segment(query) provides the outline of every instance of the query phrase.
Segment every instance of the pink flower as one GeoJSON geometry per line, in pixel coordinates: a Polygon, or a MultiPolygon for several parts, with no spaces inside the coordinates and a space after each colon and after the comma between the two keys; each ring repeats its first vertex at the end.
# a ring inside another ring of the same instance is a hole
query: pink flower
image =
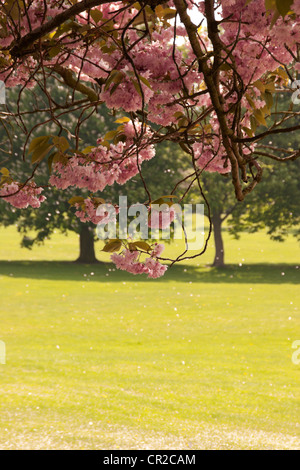
{"type": "MultiPolygon", "coordinates": [[[[144,262],[137,261],[138,255],[138,251],[132,251],[125,249],[121,254],[113,253],[111,257],[112,262],[115,264],[117,269],[123,270],[135,275],[140,274],[147,274],[147,278],[157,278],[163,276],[167,269],[167,265],[162,265],[159,261],[154,259],[152,256],[147,258],[144,262]]],[[[159,247],[158,251],[163,251],[159,247]]]]}
{"type": "Polygon", "coordinates": [[[163,265],[158,261],[152,258],[147,258],[145,261],[145,265],[148,270],[148,278],[157,278],[163,276],[166,270],[167,270],[167,266],[165,265],[163,265]]]}
{"type": "Polygon", "coordinates": [[[134,143],[135,133],[141,131],[141,124],[137,122],[134,129],[133,122],[124,124],[124,133],[127,137],[126,142],[120,142],[116,144],[112,144],[107,148],[101,144],[101,138],[98,142],[98,146],[94,147],[86,157],[76,155],[68,160],[66,166],[59,162],[54,165],[52,174],[49,180],[50,184],[55,186],[61,189],[65,189],[71,186],[75,186],[79,188],[85,188],[93,192],[104,190],[106,186],[110,186],[116,182],[122,185],[134,176],[139,172],[137,161],[141,164],[144,161],[152,159],[155,155],[155,149],[153,144],[147,144],[149,138],[151,138],[151,133],[148,129],[144,130],[139,149],[134,143]]]}
{"type": "Polygon", "coordinates": [[[221,156],[225,154],[225,150],[222,146],[219,151],[215,154],[214,149],[205,147],[201,144],[195,143],[197,144],[193,144],[194,155],[195,157],[196,163],[199,167],[205,171],[210,172],[217,172],[221,174],[227,173],[231,171],[231,164],[221,156]]]}
{"type": "Polygon", "coordinates": [[[163,244],[161,244],[155,243],[155,245],[153,251],[151,252],[151,256],[156,258],[160,256],[164,250],[165,248],[163,244]]]}
{"type": "Polygon", "coordinates": [[[35,183],[31,182],[24,186],[20,190],[20,186],[17,182],[13,182],[9,184],[4,184],[0,190],[0,196],[5,196],[10,195],[12,196],[4,197],[3,199],[8,202],[15,207],[21,209],[30,206],[34,208],[39,208],[41,204],[46,198],[45,196],[41,196],[42,188],[37,187],[35,183]]]}

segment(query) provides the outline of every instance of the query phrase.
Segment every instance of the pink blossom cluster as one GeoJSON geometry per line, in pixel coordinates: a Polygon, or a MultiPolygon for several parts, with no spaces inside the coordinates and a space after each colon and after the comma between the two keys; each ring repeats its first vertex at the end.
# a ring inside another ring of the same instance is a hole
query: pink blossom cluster
{"type": "Polygon", "coordinates": [[[151,251],[151,256],[155,258],[157,258],[161,255],[165,248],[163,244],[157,243],[155,243],[154,246],[152,253],[151,251]]]}
{"type": "MultiPolygon", "coordinates": [[[[136,44],[131,50],[131,56],[134,63],[136,72],[147,81],[147,86],[141,80],[139,84],[142,88],[143,100],[138,90],[138,81],[132,70],[130,63],[123,58],[120,63],[121,56],[116,54],[115,59],[118,70],[123,73],[124,79],[115,91],[111,93],[114,83],[106,90],[102,92],[101,97],[108,107],[117,109],[121,107],[126,111],[136,111],[144,105],[148,112],[147,117],[153,123],[165,126],[176,122],[175,112],[184,111],[180,104],[172,103],[177,95],[182,90],[183,82],[187,90],[191,91],[195,83],[200,83],[203,79],[202,74],[190,66],[192,61],[192,53],[191,48],[187,43],[188,57],[183,63],[182,54],[178,48],[173,49],[172,40],[175,31],[171,28],[158,30],[153,33],[152,40],[138,41],[138,36],[136,32],[130,31],[128,35],[129,41],[136,44]],[[184,76],[183,80],[180,75],[184,76]],[[133,82],[136,82],[134,87],[133,82]]],[[[177,31],[177,37],[186,33],[180,26],[177,31]]],[[[111,56],[108,61],[111,62],[111,56]]],[[[199,104],[203,103],[202,99],[199,104]]]]}
{"type": "MultiPolygon", "coordinates": [[[[8,3],[5,9],[0,8],[0,19],[2,28],[1,33],[1,49],[9,48],[16,38],[16,29],[23,37],[32,30],[40,26],[43,22],[47,22],[49,18],[53,18],[62,11],[61,7],[67,7],[67,3],[58,5],[57,0],[47,0],[47,2],[43,2],[39,0],[31,0],[27,5],[26,12],[18,20],[11,18],[9,14],[6,16],[6,9],[10,12],[8,3]]],[[[37,61],[28,55],[23,59],[19,60],[11,67],[4,66],[2,71],[0,67],[0,80],[4,80],[7,86],[24,85],[29,88],[34,86],[35,82],[32,78],[32,72],[37,66],[37,61]]],[[[5,64],[6,55],[1,52],[0,57],[4,58],[3,64],[5,64]]],[[[14,8],[18,2],[14,2],[14,8]]],[[[21,4],[16,7],[20,8],[21,4]]],[[[14,16],[12,10],[12,17],[14,16]]]]}
{"type": "Polygon", "coordinates": [[[194,155],[197,166],[201,169],[208,172],[217,172],[221,174],[227,173],[231,171],[231,166],[230,161],[226,160],[222,155],[226,155],[226,154],[224,149],[222,145],[219,151],[215,151],[210,147],[202,146],[204,145],[196,142],[193,146],[194,155]]]}
{"type": "MultiPolygon", "coordinates": [[[[68,32],[57,40],[63,47],[61,53],[51,59],[44,57],[44,65],[52,65],[57,62],[76,71],[81,79],[92,81],[99,78],[108,78],[112,70],[117,71],[123,75],[123,79],[117,85],[113,80],[109,86],[102,89],[100,98],[111,108],[122,108],[126,111],[137,111],[143,104],[148,107],[148,120],[165,126],[175,122],[174,112],[183,111],[182,106],[174,101],[184,86],[190,93],[195,85],[201,83],[203,78],[196,65],[192,66],[195,57],[187,40],[185,54],[177,47],[173,48],[174,24],[158,25],[150,37],[140,38],[136,29],[128,27],[124,39],[134,46],[130,48],[130,61],[117,46],[113,36],[94,42],[87,49],[82,37],[70,39],[68,32]],[[149,86],[137,78],[136,73],[148,81],[149,86]],[[140,93],[139,85],[142,89],[143,100],[140,93]]],[[[264,0],[251,1],[241,0],[221,0],[222,16],[229,19],[222,22],[222,42],[230,48],[234,45],[232,52],[239,76],[246,82],[258,79],[268,70],[274,70],[280,64],[290,63],[292,58],[289,50],[295,53],[300,40],[299,19],[299,0],[295,0],[293,7],[297,15],[296,21],[288,16],[278,19],[274,27],[270,29],[272,14],[266,14],[264,0]]],[[[26,13],[22,16],[20,25],[22,36],[71,5],[66,2],[32,0],[27,7],[26,13]]],[[[113,18],[113,28],[119,32],[139,12],[133,7],[124,11],[122,2],[110,2],[94,8],[102,14],[102,23],[113,18]]],[[[23,61],[19,61],[14,71],[10,69],[0,73],[0,79],[7,79],[7,85],[13,85],[24,82],[32,76],[37,64],[35,60],[27,58],[23,61]]],[[[8,18],[7,31],[1,38],[4,47],[9,47],[15,38],[15,26],[8,18]]],[[[83,26],[89,22],[91,28],[100,26],[86,11],[76,16],[76,21],[83,26]]],[[[177,25],[175,37],[186,40],[187,34],[184,27],[177,25]]],[[[187,6],[191,9],[198,5],[199,11],[204,12],[204,1],[193,2],[189,1],[187,6]]],[[[208,97],[204,95],[195,100],[200,106],[207,105],[208,97]]],[[[205,33],[201,30],[201,42],[209,50],[209,42],[205,33]]],[[[225,81],[230,81],[230,74],[226,79],[226,72],[223,73],[225,81]]],[[[174,8],[173,1],[168,1],[169,7],[174,8]]]]}
{"type": "Polygon", "coordinates": [[[89,198],[85,198],[87,199],[84,199],[83,203],[76,203],[75,206],[77,210],[76,210],[75,214],[79,219],[83,223],[87,222],[91,222],[95,224],[96,225],[99,223],[108,223],[107,213],[102,215],[97,215],[97,212],[98,204],[96,204],[89,198]]]}
{"type": "MultiPolygon", "coordinates": [[[[184,58],[179,48],[173,49],[172,40],[174,36],[174,29],[172,25],[168,27],[157,27],[150,39],[146,37],[141,41],[136,30],[129,28],[126,33],[125,37],[129,44],[134,44],[130,51],[130,60],[124,56],[123,52],[116,45],[114,37],[107,37],[104,42],[96,41],[87,48],[84,41],[78,35],[78,40],[70,40],[68,33],[57,40],[62,52],[52,58],[44,57],[43,62],[44,66],[50,66],[58,63],[73,70],[78,74],[80,79],[92,82],[100,78],[108,79],[112,71],[118,71],[124,78],[116,84],[113,79],[109,87],[103,87],[100,97],[109,108],[122,109],[128,112],[140,110],[143,105],[148,108],[148,120],[164,126],[176,121],[174,113],[183,110],[182,106],[176,103],[172,104],[178,94],[182,90],[183,82],[186,89],[191,91],[195,83],[202,82],[202,74],[198,72],[196,68],[191,66],[194,59],[190,46],[187,41],[187,58],[184,58]]],[[[68,6],[66,1],[59,10],[56,2],[47,0],[47,14],[45,14],[45,3],[34,0],[28,8],[27,14],[21,20],[21,30],[24,35],[32,29],[54,16],[68,6]]],[[[26,82],[28,87],[33,82],[37,64],[36,60],[31,58],[19,62],[14,72],[10,69],[0,74],[0,79],[6,80],[8,86],[26,82]]],[[[121,30],[138,12],[134,7],[117,13],[118,9],[122,6],[122,2],[111,2],[107,4],[94,8],[101,12],[103,22],[113,17],[115,30],[121,30]]],[[[75,18],[82,25],[89,23],[92,28],[98,26],[87,13],[82,13],[75,18]]],[[[8,22],[8,36],[3,39],[8,45],[14,40],[14,25],[8,22]]],[[[176,37],[183,37],[187,34],[182,26],[178,26],[176,30],[176,37]]],[[[171,1],[169,6],[174,7],[171,1]]]]}
{"type": "Polygon", "coordinates": [[[21,187],[19,183],[13,182],[9,184],[7,182],[1,187],[0,192],[0,196],[9,196],[2,198],[13,206],[20,209],[26,208],[30,206],[34,208],[39,208],[41,204],[47,197],[41,195],[43,188],[37,187],[35,183],[30,182],[25,186],[21,187]]]}
{"type": "Polygon", "coordinates": [[[123,184],[134,176],[139,172],[139,166],[143,161],[152,159],[155,155],[155,150],[153,144],[146,144],[150,134],[148,130],[145,131],[141,140],[139,147],[134,143],[135,131],[138,132],[142,129],[140,123],[136,123],[134,128],[133,122],[128,122],[123,127],[123,131],[126,138],[126,142],[119,142],[116,144],[111,144],[108,148],[100,144],[96,147],[86,156],[75,156],[69,159],[67,164],[63,164],[58,161],[53,167],[53,173],[50,178],[50,184],[62,189],[72,186],[80,188],[86,188],[92,192],[103,191],[107,185],[111,186],[114,183],[123,184]]]}
{"type": "Polygon", "coordinates": [[[111,259],[118,269],[126,271],[132,274],[146,274],[148,278],[158,278],[164,275],[167,269],[167,266],[160,263],[155,257],[159,256],[164,248],[161,244],[156,246],[152,252],[150,257],[146,258],[144,262],[138,261],[139,252],[126,249],[120,254],[114,253],[111,255],[111,259]]]}
{"type": "MultiPolygon", "coordinates": [[[[137,32],[129,29],[126,34],[129,44],[136,44],[130,50],[131,60],[124,58],[122,51],[115,47],[113,38],[107,38],[104,46],[100,48],[97,43],[87,49],[78,44],[76,55],[72,53],[62,57],[64,61],[64,66],[68,66],[76,72],[80,72],[80,79],[93,81],[99,78],[109,79],[111,71],[118,72],[118,83],[113,79],[108,87],[103,87],[99,98],[104,101],[109,108],[117,109],[121,108],[127,112],[135,112],[143,107],[147,108],[149,121],[165,126],[177,120],[173,113],[184,110],[181,105],[172,102],[182,89],[183,81],[186,89],[191,91],[195,84],[202,81],[202,74],[192,67],[193,55],[190,44],[186,44],[188,56],[183,63],[183,56],[178,47],[173,50],[172,40],[174,35],[174,30],[171,26],[167,28],[158,28],[153,33],[150,41],[147,37],[141,41],[137,32]],[[134,70],[131,64],[134,63],[134,70]],[[180,75],[184,76],[183,80],[180,75]]],[[[123,27],[125,23],[123,13],[114,17],[115,28],[123,27]]],[[[186,36],[185,29],[180,26],[176,29],[176,38],[186,36]]],[[[109,6],[105,5],[105,15],[114,9],[114,3],[109,6]]],[[[135,15],[138,11],[132,8],[131,15],[135,15]]],[[[98,9],[104,12],[104,5],[98,9]]],[[[125,16],[130,20],[128,11],[125,16]]]]}
{"type": "MultiPolygon", "coordinates": [[[[64,64],[82,73],[82,78],[92,80],[99,78],[108,78],[112,70],[117,70],[124,78],[116,84],[113,80],[108,88],[104,87],[100,97],[109,108],[137,111],[143,104],[147,112],[147,118],[153,123],[166,126],[176,122],[175,113],[184,112],[183,107],[176,100],[183,87],[190,92],[203,81],[203,75],[192,64],[195,58],[189,42],[185,41],[185,57],[177,46],[173,49],[174,25],[156,28],[152,35],[141,40],[135,30],[129,28],[125,35],[129,44],[135,44],[130,49],[131,62],[124,57],[122,51],[115,47],[113,38],[108,38],[104,46],[95,43],[88,51],[78,42],[76,53],[62,57],[64,64]],[[147,80],[149,86],[142,81],[138,84],[137,74],[147,80]],[[143,100],[138,88],[142,86],[143,100]],[[131,66],[134,62],[135,72],[131,66]]],[[[270,29],[272,14],[266,14],[264,0],[248,2],[244,0],[221,0],[223,17],[229,19],[222,22],[222,41],[231,49],[234,43],[232,54],[239,75],[247,85],[262,77],[267,70],[275,70],[279,65],[291,62],[292,56],[289,51],[296,53],[297,44],[300,40],[299,15],[296,20],[288,16],[283,20],[280,16],[274,27],[270,29]]],[[[105,19],[114,13],[115,29],[122,28],[129,19],[137,14],[135,7],[125,13],[117,14],[118,2],[98,7],[105,19]]],[[[210,105],[210,97],[206,94],[193,99],[193,104],[206,107],[210,105]]],[[[223,92],[231,88],[232,74],[225,71],[221,73],[223,82],[227,84],[223,92]]],[[[181,25],[176,28],[176,38],[181,37],[184,41],[188,35],[181,25]]],[[[187,2],[192,9],[197,3],[200,11],[204,12],[204,1],[187,2]]],[[[201,31],[201,41],[209,50],[209,42],[204,31],[201,31]]],[[[294,1],[294,11],[299,14],[299,0],[294,1]]],[[[256,99],[257,107],[264,106],[264,101],[256,99]]],[[[249,103],[243,98],[243,105],[249,110],[249,103]]],[[[77,20],[84,23],[84,14],[77,20]]],[[[175,5],[171,1],[167,3],[171,8],[175,5]]],[[[257,98],[261,95],[256,88],[257,98]]]]}
{"type": "Polygon", "coordinates": [[[263,76],[266,71],[273,71],[282,64],[287,64],[291,63],[293,57],[289,51],[296,55],[297,45],[300,41],[299,18],[300,9],[299,4],[299,0],[295,1],[293,6],[295,12],[298,16],[295,20],[288,15],[283,19],[280,15],[272,29],[270,26],[273,16],[272,12],[266,13],[266,5],[264,0],[260,0],[248,2],[245,0],[221,0],[222,10],[222,16],[230,19],[221,23],[224,30],[222,37],[222,41],[229,46],[235,43],[238,36],[238,41],[233,51],[233,55],[240,75],[246,83],[253,82],[263,76]]]}

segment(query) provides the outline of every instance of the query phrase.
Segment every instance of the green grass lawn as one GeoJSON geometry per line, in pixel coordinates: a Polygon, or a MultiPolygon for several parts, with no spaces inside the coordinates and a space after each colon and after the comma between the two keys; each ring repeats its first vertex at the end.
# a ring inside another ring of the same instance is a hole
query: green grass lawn
{"type": "MultiPolygon", "coordinates": [[[[284,244],[273,243],[262,233],[253,235],[245,234],[236,242],[225,234],[227,269],[219,270],[206,267],[214,255],[211,244],[205,257],[169,268],[163,279],[151,280],[114,270],[106,253],[100,253],[101,241],[96,245],[99,259],[106,262],[92,266],[72,264],[78,253],[78,238],[73,233],[67,237],[58,234],[43,246],[27,252],[19,247],[19,236],[13,228],[0,230],[0,339],[6,343],[6,364],[0,364],[0,449],[300,449],[299,397],[300,367],[292,362],[292,343],[300,338],[299,318],[300,298],[300,262],[299,243],[292,237],[284,244]]],[[[174,254],[179,247],[169,246],[166,251],[174,254]]]]}

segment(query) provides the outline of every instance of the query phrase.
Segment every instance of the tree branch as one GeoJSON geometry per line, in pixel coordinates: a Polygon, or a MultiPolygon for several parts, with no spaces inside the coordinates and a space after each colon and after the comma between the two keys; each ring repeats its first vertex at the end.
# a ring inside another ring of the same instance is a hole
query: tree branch
{"type": "MultiPolygon", "coordinates": [[[[231,173],[237,199],[242,201],[248,192],[256,182],[243,189],[240,180],[239,167],[244,169],[246,162],[241,154],[239,154],[238,148],[231,139],[234,134],[233,130],[229,128],[223,107],[222,96],[219,90],[217,74],[212,74],[211,64],[208,63],[208,58],[202,50],[197,35],[197,26],[191,20],[187,12],[187,6],[184,0],[174,0],[174,4],[182,22],[184,25],[193,51],[199,63],[199,69],[203,74],[207,89],[209,93],[213,107],[217,116],[219,123],[224,147],[231,164],[232,169],[231,173]]],[[[205,0],[205,5],[206,9],[209,13],[207,20],[212,23],[211,32],[211,41],[216,41],[217,32],[213,10],[211,6],[212,2],[209,0],[205,0]]],[[[215,54],[220,50],[220,43],[217,39],[217,44],[213,43],[215,54]]]]}
{"type": "Polygon", "coordinates": [[[111,1],[105,0],[82,0],[82,1],[73,5],[73,6],[59,14],[46,23],[43,24],[39,27],[33,30],[20,39],[11,49],[10,54],[13,58],[18,58],[26,54],[26,49],[39,39],[52,31],[69,19],[73,16],[77,15],[84,11],[97,6],[108,3],[112,3],[111,1]]]}
{"type": "Polygon", "coordinates": [[[283,133],[287,133],[295,131],[300,129],[300,125],[296,125],[296,126],[284,128],[270,129],[269,130],[257,135],[253,137],[245,138],[238,138],[234,136],[232,138],[235,142],[242,143],[254,142],[261,139],[266,136],[273,134],[283,133]]]}
{"type": "Polygon", "coordinates": [[[293,161],[297,160],[300,156],[300,152],[299,150],[295,152],[291,155],[286,157],[279,157],[275,155],[268,153],[255,150],[253,153],[254,154],[267,157],[271,159],[275,160],[279,162],[293,161]]]}
{"type": "Polygon", "coordinates": [[[79,81],[75,78],[74,77],[72,71],[69,69],[67,69],[58,64],[55,64],[52,69],[62,77],[66,85],[67,85],[74,90],[78,91],[87,96],[88,98],[91,102],[95,102],[99,101],[99,99],[97,93],[91,88],[85,85],[79,81]]]}

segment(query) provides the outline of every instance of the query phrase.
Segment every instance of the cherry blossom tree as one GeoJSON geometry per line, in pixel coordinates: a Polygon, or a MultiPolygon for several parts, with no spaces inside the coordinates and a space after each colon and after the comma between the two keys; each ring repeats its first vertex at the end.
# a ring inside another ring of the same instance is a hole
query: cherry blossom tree
{"type": "MultiPolygon", "coordinates": [[[[33,181],[41,163],[46,158],[50,167],[49,185],[62,190],[72,187],[90,191],[90,197],[71,200],[81,220],[98,222],[97,207],[105,202],[94,195],[115,183],[122,185],[135,176],[141,178],[145,192],[145,205],[151,212],[151,205],[155,202],[143,175],[142,163],[154,158],[158,144],[168,141],[179,144],[190,164],[190,171],[162,199],[170,204],[176,196],[181,204],[191,187],[195,184],[206,201],[201,182],[203,171],[230,175],[236,200],[242,203],[263,178],[263,167],[257,145],[265,136],[299,131],[300,125],[288,125],[298,113],[292,105],[286,110],[271,110],[277,92],[293,87],[299,70],[300,14],[300,0],[206,0],[202,1],[182,0],[158,1],[54,0],[1,0],[0,21],[1,26],[0,79],[8,87],[20,87],[17,112],[11,112],[7,103],[0,115],[2,125],[9,131],[7,123],[13,118],[22,127],[22,92],[36,85],[42,88],[48,99],[47,106],[35,111],[38,119],[39,111],[47,114],[47,121],[52,123],[55,131],[50,135],[36,137],[37,130],[44,122],[39,122],[31,129],[25,129],[27,137],[22,158],[30,154],[33,170],[24,181],[20,181],[3,165],[0,196],[15,207],[39,207],[44,201],[43,189],[33,181]],[[95,112],[102,102],[113,112],[120,111],[115,130],[99,136],[95,147],[81,148],[80,125],[95,112]],[[70,88],[70,93],[64,103],[57,103],[49,92],[48,83],[52,79],[70,88]],[[62,116],[81,110],[75,132],[71,133],[62,122],[62,116]]],[[[108,243],[104,249],[109,252],[124,250],[119,254],[113,252],[112,259],[119,268],[135,273],[145,273],[150,277],[160,277],[166,270],[161,246],[117,239],[108,243]]],[[[279,166],[299,158],[299,149],[291,149],[284,158],[276,148],[266,154],[279,166]]],[[[170,263],[201,255],[212,232],[210,228],[203,249],[195,255],[184,252],[170,263]]],[[[9,136],[5,156],[9,159],[9,136]]]]}

